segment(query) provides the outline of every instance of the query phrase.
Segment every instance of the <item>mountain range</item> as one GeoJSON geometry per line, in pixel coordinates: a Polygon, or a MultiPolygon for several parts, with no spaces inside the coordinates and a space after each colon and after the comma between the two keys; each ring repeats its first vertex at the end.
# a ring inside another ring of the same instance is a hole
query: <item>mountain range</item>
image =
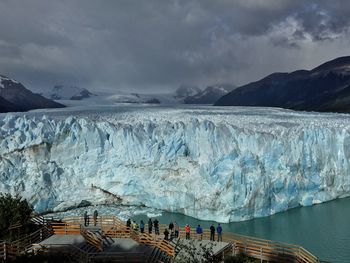
{"type": "Polygon", "coordinates": [[[34,109],[51,108],[60,108],[65,106],[61,104],[56,102],[55,102],[40,95],[36,94],[25,88],[22,84],[15,80],[9,78],[5,76],[0,75],[0,112],[26,111],[34,109]]]}
{"type": "Polygon", "coordinates": [[[253,106],[278,107],[296,110],[316,111],[325,112],[350,112],[350,56],[335,59],[325,63],[311,70],[299,70],[289,73],[274,73],[258,81],[241,86],[217,100],[214,105],[219,106],[253,106]]]}
{"type": "Polygon", "coordinates": [[[88,98],[94,95],[89,91],[87,89],[78,87],[77,86],[73,86],[55,85],[51,91],[42,94],[46,97],[53,100],[81,100],[87,98],[88,98]]]}
{"type": "Polygon", "coordinates": [[[218,100],[218,99],[227,94],[233,89],[236,87],[232,85],[216,85],[214,86],[209,86],[207,87],[203,90],[199,90],[196,94],[188,96],[184,99],[184,103],[187,104],[212,104],[218,100]]]}

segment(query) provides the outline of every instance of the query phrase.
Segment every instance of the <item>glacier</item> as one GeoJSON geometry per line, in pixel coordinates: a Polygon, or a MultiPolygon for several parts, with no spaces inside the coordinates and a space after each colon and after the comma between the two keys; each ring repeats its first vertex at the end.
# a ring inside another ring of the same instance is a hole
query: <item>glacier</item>
{"type": "Polygon", "coordinates": [[[350,114],[299,112],[274,108],[189,106],[170,107],[158,106],[117,106],[80,107],[46,111],[40,110],[24,113],[0,114],[0,192],[18,194],[29,200],[37,211],[62,211],[78,206],[83,202],[91,204],[116,204],[149,208],[180,213],[200,219],[222,222],[240,221],[266,216],[300,206],[316,204],[350,195],[350,114]]]}

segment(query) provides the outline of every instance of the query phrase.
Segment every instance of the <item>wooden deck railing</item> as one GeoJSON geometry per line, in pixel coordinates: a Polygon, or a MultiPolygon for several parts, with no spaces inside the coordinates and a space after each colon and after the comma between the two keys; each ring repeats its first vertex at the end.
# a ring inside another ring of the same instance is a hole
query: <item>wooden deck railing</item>
{"type": "Polygon", "coordinates": [[[285,262],[291,261],[296,262],[294,261],[305,263],[314,263],[319,262],[318,258],[300,246],[279,242],[268,240],[252,237],[230,233],[224,233],[222,238],[223,242],[232,243],[234,247],[232,247],[234,254],[241,253],[247,254],[249,256],[263,260],[271,261],[282,260],[285,262]]]}
{"type": "Polygon", "coordinates": [[[52,233],[48,228],[44,227],[43,227],[30,234],[26,235],[19,239],[11,242],[0,241],[0,260],[4,260],[13,259],[18,256],[32,251],[32,244],[35,243],[39,242],[43,240],[52,235],[52,233]]]}
{"type": "Polygon", "coordinates": [[[81,226],[77,224],[73,224],[64,222],[54,222],[56,223],[51,223],[51,227],[54,234],[57,235],[75,235],[80,234],[80,232],[81,226]]]}

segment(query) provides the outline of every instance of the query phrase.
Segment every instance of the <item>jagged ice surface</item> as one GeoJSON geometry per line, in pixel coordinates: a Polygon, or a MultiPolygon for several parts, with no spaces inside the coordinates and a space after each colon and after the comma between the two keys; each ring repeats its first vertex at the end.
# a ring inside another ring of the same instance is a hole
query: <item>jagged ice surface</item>
{"type": "Polygon", "coordinates": [[[60,211],[79,204],[83,199],[95,204],[116,203],[115,197],[99,189],[103,189],[122,198],[122,205],[142,205],[152,208],[182,213],[198,218],[224,222],[244,220],[268,215],[302,205],[310,205],[350,195],[349,159],[350,155],[350,116],[345,114],[328,114],[306,113],[275,109],[232,107],[169,108],[163,107],[106,107],[88,109],[52,111],[45,117],[40,111],[23,114],[0,114],[0,191],[20,194],[30,200],[38,211],[60,211]]]}

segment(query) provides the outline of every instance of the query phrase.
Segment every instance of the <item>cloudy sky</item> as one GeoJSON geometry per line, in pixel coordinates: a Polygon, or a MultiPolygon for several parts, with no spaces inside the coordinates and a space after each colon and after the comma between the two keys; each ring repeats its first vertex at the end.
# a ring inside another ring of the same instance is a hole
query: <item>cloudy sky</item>
{"type": "Polygon", "coordinates": [[[302,68],[309,69],[321,63],[339,56],[350,55],[350,1],[338,0],[149,0],[59,0],[0,0],[0,74],[7,75],[20,81],[33,90],[51,89],[54,84],[77,85],[93,90],[129,90],[147,92],[176,89],[181,84],[204,86],[217,83],[231,83],[239,85],[256,80],[275,71],[290,71],[302,68]]]}

